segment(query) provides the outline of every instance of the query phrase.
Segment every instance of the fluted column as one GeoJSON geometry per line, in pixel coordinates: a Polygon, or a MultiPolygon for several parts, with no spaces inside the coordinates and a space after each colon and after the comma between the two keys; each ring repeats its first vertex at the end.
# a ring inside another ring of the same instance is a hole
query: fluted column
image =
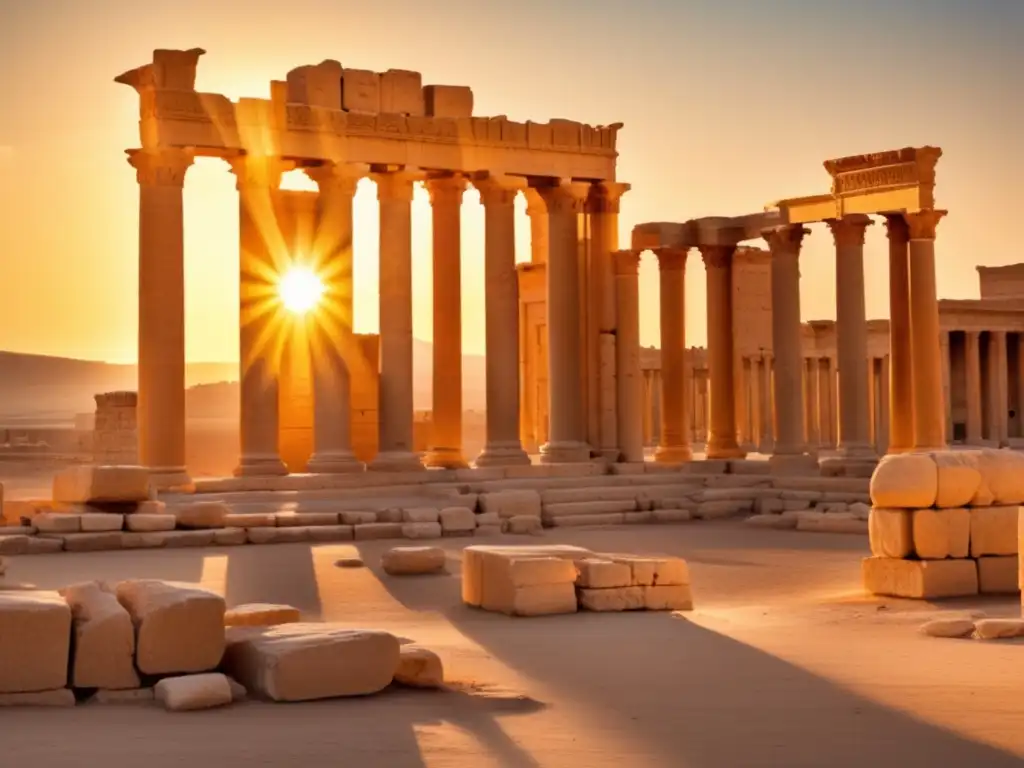
{"type": "Polygon", "coordinates": [[[831,359],[827,357],[817,359],[818,397],[818,414],[820,441],[822,446],[830,449],[835,447],[835,430],[836,422],[834,409],[831,364],[831,359]]]}
{"type": "Polygon", "coordinates": [[[886,216],[885,222],[889,246],[889,288],[890,322],[889,388],[891,405],[889,420],[889,454],[908,451],[913,444],[914,424],[914,406],[910,325],[909,259],[908,255],[909,231],[903,216],[895,214],[886,216]]]}
{"type": "Polygon", "coordinates": [[[615,277],[616,312],[617,320],[616,348],[617,434],[619,445],[619,458],[626,462],[644,462],[645,423],[647,419],[644,377],[640,367],[639,298],[638,274],[639,254],[631,251],[617,251],[611,254],[615,277]]]}
{"type": "Polygon", "coordinates": [[[379,452],[370,465],[370,469],[384,471],[403,471],[424,469],[419,457],[414,451],[413,432],[413,351],[411,209],[415,182],[422,178],[421,174],[407,170],[374,174],[377,186],[380,215],[379,323],[380,328],[379,431],[379,452]]]}
{"type": "Polygon", "coordinates": [[[945,211],[927,210],[904,215],[909,229],[909,283],[913,390],[914,394],[914,435],[913,448],[918,449],[933,449],[946,447],[945,420],[943,408],[941,364],[939,350],[939,323],[935,271],[934,245],[936,228],[945,211]]]}
{"type": "Polygon", "coordinates": [[[184,150],[165,149],[156,151],[134,150],[129,152],[129,163],[135,168],[139,187],[139,232],[138,391],[137,419],[139,463],[149,469],[153,484],[159,490],[188,487],[191,482],[186,469],[185,442],[185,355],[183,209],[182,195],[185,175],[193,160],[193,154],[184,150]]]}
{"type": "Polygon", "coordinates": [[[597,410],[599,442],[598,448],[605,458],[615,462],[621,451],[617,435],[616,334],[616,274],[612,255],[618,248],[619,207],[622,195],[631,188],[627,183],[601,182],[591,186],[586,206],[590,222],[590,260],[589,269],[590,329],[588,342],[594,346],[590,356],[597,364],[594,372],[596,400],[590,405],[597,410]]]}
{"type": "Polygon", "coordinates": [[[979,445],[983,439],[982,426],[982,398],[981,375],[980,346],[980,333],[976,331],[965,331],[965,357],[966,401],[967,410],[966,419],[965,441],[969,445],[979,445]]]}
{"type": "Polygon", "coordinates": [[[687,250],[663,248],[655,251],[659,266],[662,390],[660,439],[653,459],[659,463],[673,464],[688,461],[692,458],[689,434],[688,413],[685,402],[685,270],[687,250]]]}
{"type": "Polygon", "coordinates": [[[555,186],[536,188],[547,208],[549,237],[546,296],[548,327],[549,394],[550,420],[549,442],[541,447],[541,460],[545,463],[580,462],[589,460],[590,449],[585,440],[585,425],[580,389],[583,350],[580,329],[578,218],[589,190],[589,184],[577,182],[564,182],[555,186]]]}
{"type": "MultiPolygon", "coordinates": [[[[462,447],[462,422],[463,416],[462,387],[461,260],[461,206],[467,181],[459,176],[446,176],[429,179],[426,184],[432,205],[433,240],[433,370],[431,447],[424,460],[427,467],[462,468],[468,466],[462,447]]],[[[514,328],[518,336],[518,323],[514,328]]]]}
{"type": "Polygon", "coordinates": [[[707,326],[710,385],[710,421],[706,455],[710,459],[742,458],[746,453],[738,446],[735,410],[734,361],[734,344],[732,322],[732,261],[736,246],[708,245],[699,248],[706,267],[707,281],[707,326]]]}
{"type": "Polygon", "coordinates": [[[246,155],[230,161],[239,193],[240,213],[240,430],[241,458],[235,474],[239,476],[263,476],[288,474],[280,455],[279,430],[279,361],[272,358],[279,354],[282,340],[273,338],[276,312],[281,311],[274,299],[277,292],[277,280],[287,248],[277,218],[278,187],[283,173],[291,168],[291,164],[274,157],[246,155]]]}
{"type": "Polygon", "coordinates": [[[764,236],[771,250],[772,339],[774,359],[774,404],[776,428],[774,454],[779,456],[805,454],[807,449],[804,433],[803,387],[804,371],[801,335],[799,254],[802,240],[811,231],[801,226],[783,226],[765,232],[764,236]]]}
{"type": "Polygon", "coordinates": [[[528,465],[531,461],[522,447],[519,432],[519,317],[518,288],[515,255],[514,201],[519,190],[525,186],[525,178],[489,176],[474,182],[485,210],[485,285],[486,385],[486,445],[475,462],[477,466],[528,465]]]}
{"type": "Polygon", "coordinates": [[[362,471],[365,466],[355,458],[352,448],[351,407],[351,388],[352,370],[366,365],[356,344],[353,329],[353,201],[358,182],[367,170],[364,166],[326,164],[306,171],[307,175],[318,184],[317,225],[312,251],[316,270],[324,289],[320,306],[310,319],[311,349],[310,363],[313,393],[313,452],[307,464],[310,473],[342,473],[362,471]]]}
{"type": "Polygon", "coordinates": [[[864,283],[863,249],[866,229],[872,222],[865,215],[851,215],[827,222],[833,234],[836,250],[836,280],[837,314],[836,329],[839,378],[839,450],[843,455],[851,457],[865,457],[874,455],[869,436],[869,416],[867,364],[867,336],[864,283]]]}
{"type": "Polygon", "coordinates": [[[1000,446],[1008,446],[1008,387],[1007,336],[1004,330],[991,330],[988,335],[988,376],[987,374],[989,411],[988,439],[994,441],[1000,446]]]}

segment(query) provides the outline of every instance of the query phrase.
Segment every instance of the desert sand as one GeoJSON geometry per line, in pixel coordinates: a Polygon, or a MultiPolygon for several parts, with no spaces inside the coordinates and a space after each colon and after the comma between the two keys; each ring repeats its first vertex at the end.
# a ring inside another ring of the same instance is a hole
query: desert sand
{"type": "Polygon", "coordinates": [[[288,705],[249,702],[215,711],[171,715],[152,705],[84,705],[71,710],[3,710],[4,764],[80,767],[83,763],[108,766],[386,766],[390,768],[463,766],[617,768],[714,766],[1019,765],[1023,759],[1024,644],[926,638],[916,633],[919,623],[949,610],[984,610],[990,615],[1020,615],[1016,598],[952,601],[939,606],[862,596],[858,563],[867,548],[863,537],[745,529],[737,523],[703,523],[677,526],[559,531],[522,542],[574,543],[600,550],[681,555],[690,562],[697,610],[681,616],[665,613],[589,614],[520,620],[476,611],[459,604],[458,556],[469,540],[445,540],[451,575],[396,578],[381,573],[378,558],[389,542],[312,546],[299,544],[231,549],[69,554],[14,558],[6,580],[52,587],[91,578],[153,577],[201,582],[224,593],[230,606],[251,601],[290,602],[310,617],[386,629],[441,653],[452,685],[447,692],[389,690],[375,697],[288,705]],[[337,568],[334,561],[358,553],[370,568],[337,568]]]}

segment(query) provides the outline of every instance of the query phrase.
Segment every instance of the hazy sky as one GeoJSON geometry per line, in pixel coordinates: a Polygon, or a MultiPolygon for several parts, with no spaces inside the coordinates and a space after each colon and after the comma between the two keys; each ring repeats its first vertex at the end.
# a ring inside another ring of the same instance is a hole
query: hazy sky
{"type": "MultiPolygon", "coordinates": [[[[138,95],[112,77],[150,61],[152,48],[204,48],[196,87],[230,96],[269,97],[269,84],[295,66],[334,58],[354,68],[419,70],[427,83],[471,85],[478,114],[537,120],[560,117],[605,124],[620,120],[618,178],[634,187],[622,200],[622,243],[635,222],[750,213],[779,198],[829,191],[823,159],[925,143],[942,147],[936,196],[951,213],[940,226],[937,247],[940,297],[977,297],[976,266],[1024,262],[1019,248],[1024,164],[1024,2],[1020,0],[556,0],[246,0],[176,0],[164,4],[117,0],[0,0],[0,349],[119,361],[136,359],[137,185],[122,150],[137,146],[138,95]]],[[[191,361],[237,360],[237,200],[232,177],[221,161],[203,160],[190,170],[185,192],[188,356],[191,361]]],[[[376,331],[376,202],[370,185],[356,197],[356,329],[376,331]]],[[[465,350],[483,351],[482,210],[472,192],[464,205],[465,350]]],[[[834,317],[834,260],[831,237],[817,225],[802,251],[802,312],[804,320],[834,317]]],[[[431,338],[429,207],[422,191],[414,204],[415,333],[431,338]]],[[[880,225],[869,230],[866,254],[868,316],[887,317],[887,269],[884,230],[880,225]]],[[[688,261],[688,343],[705,343],[704,270],[695,252],[688,261]]],[[[658,343],[656,273],[653,256],[642,264],[643,342],[658,343]]],[[[520,260],[528,258],[528,224],[520,201],[517,236],[520,260]]]]}

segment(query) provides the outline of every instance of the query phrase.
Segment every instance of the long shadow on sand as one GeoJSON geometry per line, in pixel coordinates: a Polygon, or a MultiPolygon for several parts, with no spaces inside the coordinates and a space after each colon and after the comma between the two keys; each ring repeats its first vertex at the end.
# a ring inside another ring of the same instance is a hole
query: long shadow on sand
{"type": "Polygon", "coordinates": [[[282,544],[254,547],[237,547],[229,550],[225,586],[225,597],[228,607],[250,602],[291,604],[307,615],[319,616],[323,609],[318,588],[311,546],[302,544],[282,544]]]}

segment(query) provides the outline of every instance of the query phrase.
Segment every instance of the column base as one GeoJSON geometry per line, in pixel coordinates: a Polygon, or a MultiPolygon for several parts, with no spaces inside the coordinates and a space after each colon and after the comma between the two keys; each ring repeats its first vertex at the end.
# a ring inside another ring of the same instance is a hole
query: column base
{"type": "Polygon", "coordinates": [[[476,467],[511,466],[526,466],[532,463],[529,457],[518,441],[510,441],[506,442],[496,442],[487,444],[474,463],[476,467]]]}
{"type": "Polygon", "coordinates": [[[560,442],[548,442],[540,448],[540,463],[545,464],[570,463],[581,463],[590,461],[590,449],[587,444],[579,441],[564,441],[560,442]]]}
{"type": "Polygon", "coordinates": [[[423,458],[423,464],[428,468],[451,469],[464,469],[469,467],[469,463],[466,461],[460,448],[432,447],[423,458]]]}
{"type": "Polygon", "coordinates": [[[819,466],[817,458],[805,453],[783,453],[771,455],[768,460],[771,470],[771,474],[790,475],[819,475],[819,466]]]}
{"type": "Polygon", "coordinates": [[[371,471],[382,472],[399,472],[422,471],[426,470],[419,454],[409,451],[395,450],[379,452],[366,468],[371,471]]]}
{"type": "Polygon", "coordinates": [[[346,474],[362,472],[365,470],[365,465],[356,459],[352,451],[326,451],[318,454],[316,453],[308,460],[306,471],[313,474],[346,474]]]}
{"type": "Polygon", "coordinates": [[[185,467],[156,467],[149,468],[150,482],[156,492],[194,492],[195,486],[185,467]]]}
{"type": "Polygon", "coordinates": [[[855,443],[851,442],[838,445],[838,453],[841,458],[854,459],[877,459],[877,454],[873,446],[867,443],[855,443]]]}
{"type": "Polygon", "coordinates": [[[243,455],[238,466],[234,471],[234,476],[239,477],[262,476],[281,476],[288,475],[289,471],[279,456],[275,455],[243,455]]]}
{"type": "Polygon", "coordinates": [[[655,450],[653,458],[654,462],[660,464],[681,464],[692,460],[692,448],[688,445],[683,445],[671,446],[659,445],[655,450]]]}
{"type": "Polygon", "coordinates": [[[740,447],[734,439],[730,440],[723,440],[712,435],[709,441],[705,453],[707,459],[741,459],[746,457],[747,452],[740,447]]]}
{"type": "Polygon", "coordinates": [[[622,451],[616,447],[606,447],[600,449],[600,454],[603,459],[610,463],[618,463],[622,455],[622,451]]]}

